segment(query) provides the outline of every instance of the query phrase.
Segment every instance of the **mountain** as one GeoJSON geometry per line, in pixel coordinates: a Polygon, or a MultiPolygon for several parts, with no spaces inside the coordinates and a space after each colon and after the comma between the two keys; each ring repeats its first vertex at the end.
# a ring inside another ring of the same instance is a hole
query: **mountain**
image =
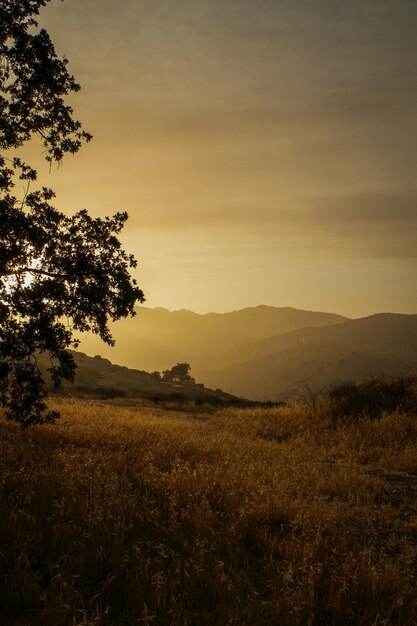
{"type": "MultiPolygon", "coordinates": [[[[417,371],[417,316],[385,313],[352,320],[334,314],[273,307],[263,305],[223,314],[213,313],[202,315],[185,310],[171,312],[166,309],[139,307],[135,318],[118,322],[112,329],[116,342],[116,348],[108,347],[91,334],[82,344],[82,349],[92,354],[98,354],[137,370],[164,370],[179,362],[189,362],[192,367],[192,375],[209,387],[223,389],[232,394],[256,400],[286,400],[315,389],[324,389],[343,380],[360,380],[375,376],[392,376],[417,371]]],[[[116,379],[113,386],[120,386],[116,379]]],[[[145,387],[151,385],[148,378],[145,387]]],[[[83,376],[81,366],[79,376],[83,376]]],[[[102,372],[105,379],[108,373],[102,372]]]]}
{"type": "MultiPolygon", "coordinates": [[[[124,365],[149,371],[166,369],[178,362],[187,362],[192,365],[193,376],[206,369],[217,369],[226,365],[226,351],[232,351],[243,344],[264,339],[306,327],[318,327],[345,322],[346,318],[336,314],[299,310],[289,307],[281,308],[261,305],[227,313],[210,313],[202,315],[187,310],[171,311],[161,308],[138,307],[136,317],[118,321],[111,329],[117,345],[113,348],[104,344],[93,334],[82,337],[81,349],[88,354],[98,354],[124,365]]],[[[232,354],[227,362],[232,363],[240,358],[232,354]]]]}
{"type": "Polygon", "coordinates": [[[356,320],[348,320],[338,324],[319,328],[310,327],[244,344],[225,351],[224,360],[227,367],[201,373],[202,379],[208,385],[220,386],[231,393],[259,400],[286,400],[315,389],[321,389],[346,380],[360,380],[374,376],[394,376],[417,371],[417,315],[387,314],[374,315],[356,320]]]}

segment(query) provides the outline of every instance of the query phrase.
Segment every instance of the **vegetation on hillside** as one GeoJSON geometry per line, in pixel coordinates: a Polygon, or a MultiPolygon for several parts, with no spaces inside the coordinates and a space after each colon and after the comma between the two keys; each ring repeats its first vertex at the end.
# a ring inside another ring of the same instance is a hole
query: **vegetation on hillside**
{"type": "Polygon", "coordinates": [[[410,405],[371,415],[349,410],[335,411],[341,396],[315,398],[313,402],[272,408],[222,409],[213,414],[165,411],[138,401],[135,406],[70,399],[55,399],[63,420],[56,425],[22,431],[15,424],[0,421],[0,598],[0,622],[11,626],[55,624],[62,626],[140,624],[168,626],[235,624],[251,626],[282,625],[406,626],[417,623],[416,571],[417,557],[416,499],[417,493],[417,423],[415,381],[407,386],[410,405]]]}
{"type": "Polygon", "coordinates": [[[227,405],[245,403],[259,406],[260,402],[252,402],[238,398],[219,389],[214,390],[207,388],[202,384],[195,381],[190,374],[190,365],[186,363],[177,364],[162,374],[158,372],[149,373],[144,371],[131,369],[111,363],[108,359],[104,359],[99,356],[90,357],[80,352],[74,352],[73,356],[77,367],[74,383],[62,383],[58,388],[54,388],[53,383],[48,375],[49,360],[44,353],[37,357],[38,364],[48,384],[48,391],[55,395],[90,397],[105,399],[119,398],[123,397],[149,399],[156,403],[169,401],[174,402],[194,402],[198,404],[227,405]]]}

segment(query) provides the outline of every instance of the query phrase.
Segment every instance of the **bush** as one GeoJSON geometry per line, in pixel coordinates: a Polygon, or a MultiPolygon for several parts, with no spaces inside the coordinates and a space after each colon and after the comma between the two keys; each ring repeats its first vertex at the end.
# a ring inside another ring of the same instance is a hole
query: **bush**
{"type": "Polygon", "coordinates": [[[167,396],[167,400],[171,402],[180,404],[181,405],[185,403],[187,399],[187,398],[183,393],[179,392],[172,392],[168,395],[167,396]]]}
{"type": "Polygon", "coordinates": [[[330,402],[330,411],[334,417],[346,417],[359,418],[365,415],[374,419],[382,417],[385,412],[409,412],[416,408],[417,402],[417,376],[402,376],[392,380],[375,379],[361,383],[347,382],[332,389],[328,395],[330,402]]]}
{"type": "Polygon", "coordinates": [[[101,387],[97,389],[97,392],[99,396],[105,399],[112,399],[120,397],[125,397],[127,393],[123,390],[119,388],[113,387],[101,387]]]}

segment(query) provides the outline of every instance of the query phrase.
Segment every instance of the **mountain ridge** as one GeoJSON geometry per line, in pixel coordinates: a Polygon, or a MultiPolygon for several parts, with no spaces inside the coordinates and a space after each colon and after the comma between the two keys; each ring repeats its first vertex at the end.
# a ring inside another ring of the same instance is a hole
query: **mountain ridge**
{"type": "Polygon", "coordinates": [[[240,393],[243,388],[248,397],[259,400],[284,400],[295,396],[300,385],[322,388],[346,380],[360,380],[374,376],[387,375],[392,376],[417,371],[417,315],[382,313],[325,327],[305,328],[257,342],[245,347],[248,353],[259,355],[245,360],[237,361],[224,370],[199,372],[199,376],[209,385],[221,380],[224,389],[232,393],[240,393]]]}
{"type": "Polygon", "coordinates": [[[121,362],[128,366],[149,371],[166,369],[176,362],[183,361],[191,363],[193,368],[203,368],[212,367],[219,364],[219,355],[228,349],[247,341],[260,339],[310,325],[322,326],[344,322],[347,318],[332,313],[309,311],[287,307],[274,307],[267,305],[260,305],[230,312],[198,314],[188,310],[172,311],[159,307],[152,309],[145,307],[138,307],[135,319],[121,320],[110,327],[116,341],[116,348],[111,348],[101,343],[97,337],[91,335],[82,341],[80,349],[89,354],[99,354],[114,361],[121,362]]]}
{"type": "Polygon", "coordinates": [[[304,385],[318,390],[346,380],[356,381],[375,376],[392,376],[417,371],[417,314],[379,313],[353,320],[335,314],[302,310],[291,307],[272,307],[268,305],[259,305],[231,312],[198,314],[188,310],[170,311],[161,307],[154,308],[140,307],[136,318],[119,322],[114,327],[116,348],[109,348],[96,339],[90,346],[81,344],[83,351],[92,354],[97,353],[113,362],[141,371],[163,371],[178,362],[190,363],[193,375],[209,387],[222,389],[231,394],[260,401],[268,400],[277,401],[293,399],[304,385]]]}

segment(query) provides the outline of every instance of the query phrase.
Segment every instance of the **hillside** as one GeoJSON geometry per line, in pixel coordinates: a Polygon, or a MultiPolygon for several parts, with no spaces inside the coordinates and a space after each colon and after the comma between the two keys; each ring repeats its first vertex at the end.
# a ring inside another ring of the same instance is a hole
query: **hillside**
{"type": "Polygon", "coordinates": [[[376,315],[322,328],[307,328],[256,342],[248,343],[226,353],[225,364],[236,359],[232,366],[200,374],[207,385],[220,385],[232,393],[243,394],[252,399],[265,400],[287,400],[312,389],[324,388],[345,380],[359,380],[375,376],[392,376],[417,371],[417,315],[387,314],[376,315]]]}
{"type": "Polygon", "coordinates": [[[298,310],[289,307],[277,308],[263,305],[222,314],[218,313],[198,314],[187,310],[171,311],[161,308],[138,307],[136,317],[119,321],[111,327],[116,343],[114,348],[104,345],[94,334],[82,337],[81,349],[89,355],[97,354],[124,365],[149,371],[166,369],[176,362],[189,362],[195,372],[211,368],[219,368],[224,366],[223,356],[225,351],[248,342],[260,340],[306,327],[326,326],[343,322],[347,319],[336,314],[298,310]]]}
{"type": "MultiPolygon", "coordinates": [[[[99,356],[91,357],[77,351],[74,355],[77,366],[76,376],[73,384],[63,382],[57,391],[62,392],[99,395],[103,397],[109,397],[126,396],[140,398],[150,398],[156,400],[172,399],[177,400],[199,400],[216,404],[228,404],[240,400],[229,394],[223,392],[219,389],[215,390],[205,388],[202,384],[191,382],[164,382],[147,372],[133,369],[113,364],[108,360],[99,356]]],[[[38,363],[44,374],[50,363],[45,355],[38,355],[38,363]]],[[[53,386],[48,384],[51,391],[53,386]]]]}

